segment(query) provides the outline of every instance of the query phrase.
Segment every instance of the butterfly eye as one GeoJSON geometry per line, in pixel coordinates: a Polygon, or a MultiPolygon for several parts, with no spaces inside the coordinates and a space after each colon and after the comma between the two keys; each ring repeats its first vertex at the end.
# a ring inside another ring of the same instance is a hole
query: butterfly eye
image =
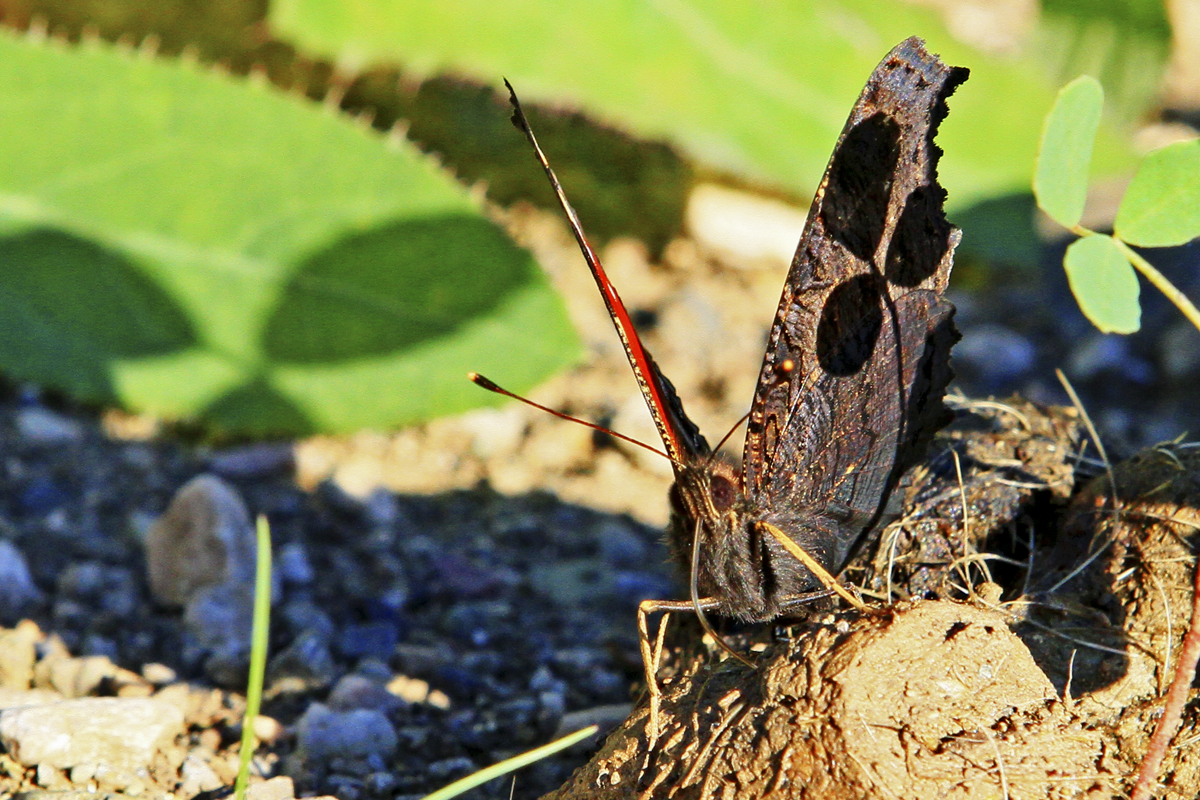
{"type": "Polygon", "coordinates": [[[711,477],[710,486],[710,496],[714,507],[716,511],[721,512],[727,511],[733,503],[735,496],[735,489],[731,482],[727,479],[718,475],[711,477]]]}

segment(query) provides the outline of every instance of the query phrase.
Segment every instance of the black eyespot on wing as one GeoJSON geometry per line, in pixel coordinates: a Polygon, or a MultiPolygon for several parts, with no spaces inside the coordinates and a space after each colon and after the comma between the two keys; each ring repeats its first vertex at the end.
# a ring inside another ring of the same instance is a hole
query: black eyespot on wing
{"type": "Polygon", "coordinates": [[[816,334],[816,355],[821,368],[833,375],[846,376],[855,374],[861,370],[870,358],[878,341],[883,321],[881,288],[877,276],[872,274],[862,274],[848,280],[833,289],[828,296],[822,311],[816,334]]]}
{"type": "Polygon", "coordinates": [[[821,213],[826,232],[853,254],[864,261],[871,261],[885,231],[893,177],[900,151],[901,128],[889,114],[879,112],[861,121],[848,132],[839,146],[829,167],[828,180],[822,202],[821,213]]]}
{"type": "Polygon", "coordinates": [[[918,286],[935,273],[950,247],[952,227],[943,213],[944,190],[936,186],[921,186],[909,194],[889,245],[885,261],[885,276],[890,283],[909,288],[918,286]]]}

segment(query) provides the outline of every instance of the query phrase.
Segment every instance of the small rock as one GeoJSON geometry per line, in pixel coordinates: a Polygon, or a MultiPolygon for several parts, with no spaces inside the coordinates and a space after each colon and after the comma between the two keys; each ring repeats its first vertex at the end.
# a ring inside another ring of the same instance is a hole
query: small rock
{"type": "Polygon", "coordinates": [[[157,686],[163,686],[173,683],[177,678],[176,671],[166,665],[154,662],[142,665],[142,677],[148,682],[157,686]]]}
{"type": "Polygon", "coordinates": [[[970,335],[956,345],[954,354],[955,362],[973,371],[986,386],[996,388],[1009,385],[1032,370],[1036,366],[1037,354],[1035,346],[1028,338],[1008,328],[994,324],[983,324],[972,327],[970,335]]]}
{"type": "Polygon", "coordinates": [[[25,620],[12,629],[0,631],[0,686],[6,689],[27,690],[32,682],[36,653],[35,644],[44,637],[39,627],[31,621],[25,620]]]}
{"type": "Polygon", "coordinates": [[[309,559],[305,546],[299,542],[291,542],[280,548],[277,557],[276,569],[284,582],[302,586],[312,583],[315,577],[315,573],[309,559]]]}
{"type": "Polygon", "coordinates": [[[78,441],[83,438],[83,428],[79,422],[38,406],[32,406],[19,409],[16,415],[17,432],[28,442],[39,445],[60,445],[78,441]]]}
{"type": "Polygon", "coordinates": [[[395,675],[386,685],[387,691],[409,704],[425,703],[444,710],[449,708],[451,704],[449,697],[439,690],[431,688],[427,681],[402,675],[395,675]]]}
{"type": "Polygon", "coordinates": [[[272,745],[284,735],[285,731],[284,727],[278,721],[272,717],[260,714],[255,717],[253,724],[254,736],[262,743],[266,745],[272,745]]]}
{"type": "Polygon", "coordinates": [[[308,758],[321,759],[336,757],[363,759],[373,756],[389,757],[395,750],[398,743],[395,731],[384,713],[374,709],[357,709],[345,712],[337,712],[320,703],[313,703],[306,711],[298,724],[298,747],[308,758]]]}
{"type": "Polygon", "coordinates": [[[208,467],[217,475],[234,479],[262,478],[282,473],[290,473],[294,468],[293,448],[290,442],[268,442],[227,449],[211,456],[208,460],[208,467]]]}
{"type": "Polygon", "coordinates": [[[733,266],[759,263],[773,267],[788,264],[795,250],[796,243],[805,225],[806,214],[802,209],[779,201],[711,184],[701,184],[694,189],[688,199],[686,216],[688,229],[696,241],[719,253],[733,266]]]}
{"type": "Polygon", "coordinates": [[[180,770],[181,784],[177,793],[185,797],[193,797],[201,792],[212,791],[224,785],[220,778],[209,764],[193,752],[185,758],[180,770]]]}
{"type": "Polygon", "coordinates": [[[102,682],[117,675],[117,668],[107,656],[87,656],[86,657],[45,659],[36,666],[37,685],[55,690],[68,698],[86,697],[98,688],[102,682]]]}
{"type": "Polygon", "coordinates": [[[278,776],[265,781],[248,786],[245,794],[246,800],[292,800],[295,796],[294,784],[291,778],[286,776],[278,776]]]}
{"type": "Polygon", "coordinates": [[[59,770],[49,764],[43,763],[37,765],[36,774],[36,780],[37,784],[45,789],[52,790],[65,790],[70,788],[71,784],[70,780],[59,770]]]}
{"type": "Polygon", "coordinates": [[[147,534],[146,555],[150,586],[156,599],[168,605],[187,605],[201,589],[230,582],[253,584],[256,547],[255,533],[248,511],[236,491],[220,479],[209,475],[201,475],[188,482],[176,494],[166,512],[156,522],[147,534]]]}
{"type": "Polygon", "coordinates": [[[0,619],[18,619],[32,606],[42,601],[43,595],[34,583],[23,553],[11,542],[5,539],[0,539],[0,619]]]}
{"type": "Polygon", "coordinates": [[[152,592],[161,602],[186,606],[185,621],[188,632],[202,651],[210,653],[204,664],[208,675],[223,686],[241,684],[248,659],[253,611],[256,536],[247,511],[237,492],[215,476],[204,475],[194,478],[178,491],[165,514],[151,527],[146,540],[146,560],[152,592]]]}
{"type": "Polygon", "coordinates": [[[278,690],[276,685],[281,682],[288,683],[288,691],[304,691],[323,688],[332,683],[337,675],[337,669],[332,656],[324,639],[315,633],[305,633],[296,638],[288,647],[272,658],[268,666],[268,682],[274,690],[278,690]]]}
{"type": "Polygon", "coordinates": [[[248,666],[253,620],[253,586],[242,584],[224,584],[203,588],[189,602],[184,617],[188,633],[202,649],[211,653],[205,661],[205,672],[221,686],[237,686],[244,683],[244,674],[248,666]]]}
{"type": "Polygon", "coordinates": [[[149,764],[156,753],[184,732],[183,715],[176,706],[153,699],[83,698],[46,705],[4,710],[0,714],[0,741],[11,756],[26,766],[45,765],[63,769],[86,763],[104,764],[115,770],[132,772],[149,764]]]}
{"type": "Polygon", "coordinates": [[[404,701],[379,683],[357,674],[352,674],[341,677],[326,700],[329,707],[336,711],[346,711],[354,709],[380,709],[386,713],[404,705],[404,701]]]}

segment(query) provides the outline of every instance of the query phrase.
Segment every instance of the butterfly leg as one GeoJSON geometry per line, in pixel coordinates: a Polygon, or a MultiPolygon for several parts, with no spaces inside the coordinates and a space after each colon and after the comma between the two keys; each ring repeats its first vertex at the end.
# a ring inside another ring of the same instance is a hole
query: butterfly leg
{"type": "Polygon", "coordinates": [[[662,693],[657,681],[657,672],[660,665],[669,614],[675,612],[695,612],[697,605],[706,610],[714,610],[718,604],[716,598],[700,598],[696,604],[690,601],[643,600],[639,605],[637,619],[639,642],[649,697],[649,718],[647,726],[647,753],[651,752],[659,734],[661,702],[662,693]],[[664,612],[655,639],[655,645],[651,647],[648,623],[649,614],[664,612]]]}
{"type": "Polygon", "coordinates": [[[858,598],[845,589],[832,574],[780,529],[769,523],[761,521],[756,524],[768,533],[794,557],[798,560],[829,590],[843,599],[854,608],[863,613],[872,613],[870,609],[858,598]]]}

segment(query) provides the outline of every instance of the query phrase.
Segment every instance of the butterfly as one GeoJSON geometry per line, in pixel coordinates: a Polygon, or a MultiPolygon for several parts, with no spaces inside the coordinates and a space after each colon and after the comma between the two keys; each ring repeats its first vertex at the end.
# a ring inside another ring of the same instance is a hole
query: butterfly
{"type": "MultiPolygon", "coordinates": [[[[863,534],[877,525],[903,473],[921,459],[932,437],[951,417],[942,400],[952,375],[949,352],[959,336],[953,322],[954,306],[944,297],[960,232],[946,220],[936,169],[941,152],[932,140],[947,112],[946,100],[969,75],[966,69],[945,65],[915,36],[897,45],[873,71],[841,134],[814,200],[784,285],[747,419],[747,434],[740,463],[713,449],[686,413],[674,387],[650,355],[543,154],[509,83],[514,124],[526,134],[554,189],[605,302],[674,471],[668,546],[690,585],[690,601],[643,601],[638,624],[653,699],[654,687],[645,616],[654,611],[694,610],[711,633],[704,611],[748,623],[771,622],[830,589],[851,598],[834,578],[863,534]]],[[[494,391],[504,391],[475,374],[471,379],[494,391]]]]}

